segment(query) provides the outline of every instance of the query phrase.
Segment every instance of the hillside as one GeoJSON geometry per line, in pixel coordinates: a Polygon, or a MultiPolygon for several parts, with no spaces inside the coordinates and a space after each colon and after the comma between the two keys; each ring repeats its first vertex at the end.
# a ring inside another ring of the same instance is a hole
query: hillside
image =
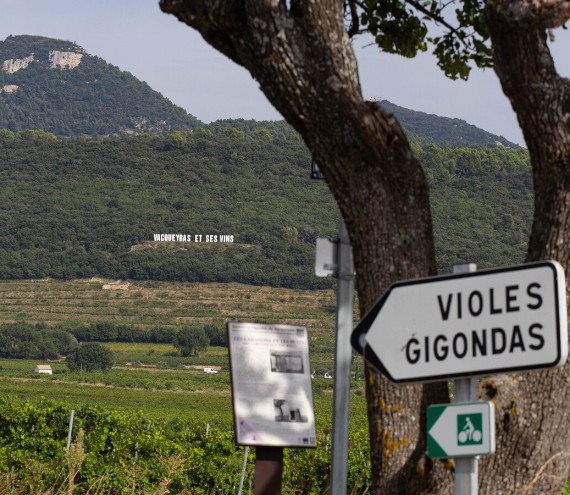
{"type": "MultiPolygon", "coordinates": [[[[404,129],[411,143],[423,148],[431,144],[444,148],[473,148],[477,149],[501,147],[509,149],[517,149],[521,147],[501,136],[495,135],[462,120],[445,117],[408,109],[385,100],[377,102],[388,112],[396,116],[404,129]]],[[[284,121],[272,122],[257,122],[253,120],[235,119],[224,119],[208,124],[206,128],[216,134],[223,132],[229,128],[234,128],[247,134],[267,128],[275,137],[285,138],[296,131],[284,121]]]]}
{"type": "Polygon", "coordinates": [[[451,147],[463,147],[476,148],[493,147],[520,148],[517,144],[511,142],[502,136],[497,136],[460,119],[444,117],[408,109],[385,100],[378,102],[387,112],[394,114],[413,142],[424,145],[430,142],[444,148],[451,147]]]}
{"type": "MultiPolygon", "coordinates": [[[[93,141],[87,138],[63,141],[40,131],[0,132],[0,279],[43,278],[72,278],[98,276],[117,278],[242,283],[303,288],[329,288],[332,281],[313,276],[315,237],[336,235],[339,212],[324,182],[309,180],[310,154],[298,138],[276,139],[265,129],[248,136],[234,129],[218,135],[199,129],[192,133],[175,133],[167,137],[146,135],[116,140],[93,141]]],[[[440,148],[433,145],[414,149],[426,169],[431,188],[438,261],[442,271],[449,271],[454,263],[475,262],[482,268],[517,263],[523,261],[532,212],[532,193],[530,169],[527,150],[440,148]]]]}
{"type": "MultiPolygon", "coordinates": [[[[88,53],[74,42],[37,36],[10,36],[0,44],[0,207],[0,279],[104,277],[143,280],[173,280],[199,282],[237,282],[262,285],[307,288],[329,288],[334,281],[313,276],[315,237],[336,236],[339,212],[324,182],[309,180],[310,154],[297,134],[285,121],[269,122],[229,118],[205,125],[131,75],[88,53]]],[[[424,165],[430,181],[438,263],[442,271],[449,271],[454,263],[473,262],[485,267],[519,263],[524,256],[532,208],[532,186],[527,152],[508,141],[462,121],[409,110],[384,100],[380,102],[386,110],[396,115],[408,132],[414,151],[424,165]]]]}
{"type": "Polygon", "coordinates": [[[9,37],[0,44],[0,128],[16,131],[27,129],[43,130],[64,138],[86,135],[94,137],[112,137],[144,133],[167,133],[177,130],[190,130],[201,124],[198,120],[129,73],[107,63],[100,58],[89,54],[74,42],[38,36],[23,35],[9,37]]]}
{"type": "Polygon", "coordinates": [[[227,133],[218,136],[199,130],[193,133],[176,133],[168,137],[143,136],[116,140],[93,141],[89,139],[62,141],[40,131],[26,131],[14,136],[8,131],[0,131],[0,208],[3,212],[0,228],[0,278],[69,278],[99,276],[138,279],[205,281],[239,281],[258,284],[315,287],[330,286],[330,281],[322,281],[311,275],[314,238],[318,234],[333,234],[338,224],[338,212],[324,183],[308,180],[310,159],[307,150],[299,140],[272,140],[267,131],[251,137],[227,133]],[[179,234],[178,242],[169,240],[179,234]]]}
{"type": "MultiPolygon", "coordinates": [[[[297,133],[284,121],[272,122],[238,119],[224,119],[206,125],[132,75],[87,52],[75,42],[39,36],[10,36],[0,44],[0,128],[16,131],[27,129],[42,130],[63,138],[85,135],[93,137],[117,137],[144,133],[167,134],[176,130],[185,131],[203,126],[215,134],[222,133],[230,127],[248,135],[263,129],[269,130],[274,137],[284,138],[297,133]]],[[[432,143],[442,147],[472,147],[477,148],[502,146],[518,149],[517,145],[458,119],[453,119],[411,110],[384,100],[379,102],[386,110],[398,117],[413,143],[423,146],[432,143]]]]}

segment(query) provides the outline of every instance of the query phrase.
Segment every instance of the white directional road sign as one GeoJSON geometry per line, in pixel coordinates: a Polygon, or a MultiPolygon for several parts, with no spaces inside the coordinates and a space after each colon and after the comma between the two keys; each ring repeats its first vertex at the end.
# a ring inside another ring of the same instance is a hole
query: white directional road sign
{"type": "Polygon", "coordinates": [[[559,366],[566,361],[568,349],[565,282],[563,269],[556,261],[543,261],[524,265],[406,281],[393,284],[361,321],[352,333],[351,342],[356,351],[394,382],[417,382],[478,375],[486,375],[559,366]]]}
{"type": "Polygon", "coordinates": [[[429,406],[427,412],[428,448],[428,457],[433,458],[478,456],[490,454],[495,451],[495,434],[494,405],[491,401],[470,403],[449,404],[429,406]]]}

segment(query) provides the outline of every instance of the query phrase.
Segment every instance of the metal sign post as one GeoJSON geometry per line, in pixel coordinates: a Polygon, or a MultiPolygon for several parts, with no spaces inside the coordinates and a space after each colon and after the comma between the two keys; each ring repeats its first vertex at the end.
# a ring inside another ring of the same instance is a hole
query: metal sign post
{"type": "Polygon", "coordinates": [[[333,433],[331,457],[330,495],[346,495],[347,489],[348,444],[350,387],[352,356],[352,349],[350,342],[353,320],[354,288],[354,272],[352,256],[352,250],[345,224],[341,216],[339,228],[338,267],[337,301],[334,386],[333,393],[333,433]]]}
{"type": "MultiPolygon", "coordinates": [[[[465,457],[456,459],[455,464],[455,485],[456,495],[478,495],[478,457],[465,457]]],[[[477,401],[477,392],[478,386],[476,377],[460,379],[455,380],[454,403],[460,403],[477,401]]],[[[454,273],[476,272],[477,268],[476,264],[467,264],[463,265],[454,265],[454,273]]]]}
{"type": "MultiPolygon", "coordinates": [[[[478,457],[471,456],[469,457],[463,457],[455,459],[455,490],[456,495],[478,495],[478,457]]],[[[465,403],[477,400],[477,378],[468,378],[455,381],[455,403],[465,403]]]]}
{"type": "Polygon", "coordinates": [[[333,434],[331,460],[330,495],[345,495],[347,491],[348,445],[349,411],[352,352],[350,342],[353,320],[354,289],[355,284],[352,251],[345,223],[341,217],[339,225],[339,241],[334,243],[326,239],[317,239],[315,272],[317,276],[334,276],[338,278],[337,289],[337,302],[334,385],[333,394],[333,434]]]}

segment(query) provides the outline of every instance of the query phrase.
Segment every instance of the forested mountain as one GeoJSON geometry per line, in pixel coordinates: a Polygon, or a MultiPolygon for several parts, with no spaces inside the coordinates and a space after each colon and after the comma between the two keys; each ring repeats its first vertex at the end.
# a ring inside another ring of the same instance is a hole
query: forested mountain
{"type": "MultiPolygon", "coordinates": [[[[521,147],[501,136],[495,135],[459,119],[454,119],[412,110],[399,106],[388,101],[384,100],[378,102],[384,109],[395,116],[404,128],[408,137],[413,144],[423,147],[433,144],[443,148],[470,148],[481,149],[491,147],[503,147],[509,149],[517,149],[521,147]]],[[[247,134],[264,129],[269,130],[273,136],[283,138],[296,133],[292,127],[284,121],[273,122],[238,119],[223,119],[204,126],[216,134],[222,132],[229,126],[247,134]]]]}
{"type": "Polygon", "coordinates": [[[218,135],[199,129],[192,133],[175,133],[167,137],[146,135],[114,140],[94,141],[90,139],[60,140],[41,131],[24,131],[14,136],[6,130],[0,132],[0,278],[75,277],[101,276],[140,279],[207,281],[236,281],[269,285],[324,286],[310,275],[315,235],[335,233],[339,215],[323,182],[309,180],[310,158],[304,145],[295,137],[287,141],[275,139],[266,131],[247,137],[235,129],[218,135]],[[155,242],[154,234],[181,235],[181,242],[165,242],[166,236],[155,242]]]}
{"type": "Polygon", "coordinates": [[[519,146],[509,141],[502,136],[495,135],[459,119],[440,116],[412,110],[396,105],[386,100],[377,102],[389,113],[394,114],[413,142],[422,145],[432,143],[444,148],[451,147],[464,147],[475,148],[494,147],[519,148],[519,146]]]}
{"type": "MultiPolygon", "coordinates": [[[[271,122],[257,122],[253,120],[233,119],[221,120],[207,125],[203,124],[131,74],[107,63],[100,58],[89,54],[75,42],[39,36],[10,36],[0,43],[0,128],[18,131],[27,129],[42,130],[63,138],[85,135],[93,137],[117,137],[144,133],[157,134],[169,134],[176,130],[183,131],[204,127],[217,134],[230,127],[248,135],[263,129],[269,130],[274,137],[284,138],[296,132],[285,121],[271,122]]],[[[410,110],[384,100],[379,103],[398,118],[414,143],[424,146],[430,143],[443,147],[519,147],[502,137],[494,135],[458,119],[452,119],[410,110]]]]}
{"type": "Polygon", "coordinates": [[[16,131],[28,129],[42,130],[66,138],[84,135],[95,137],[112,137],[144,133],[169,133],[175,130],[190,130],[201,124],[198,120],[129,73],[107,63],[100,58],[89,54],[74,42],[38,36],[23,35],[9,37],[0,44],[0,128],[16,131]]]}
{"type": "MultiPolygon", "coordinates": [[[[57,277],[64,278],[100,276],[117,278],[233,282],[311,288],[330,286],[331,281],[313,277],[315,237],[336,235],[340,215],[324,182],[310,180],[310,154],[294,133],[284,140],[275,137],[265,128],[248,135],[232,127],[216,135],[205,129],[165,136],[141,136],[111,140],[62,140],[41,131],[0,132],[0,279],[57,277]]],[[[449,271],[454,263],[476,262],[481,268],[518,263],[523,260],[532,210],[532,186],[527,150],[447,148],[430,145],[414,150],[426,168],[431,187],[438,260],[442,271],[449,271]]]]}
{"type": "MultiPolygon", "coordinates": [[[[99,276],[117,278],[195,281],[236,281],[245,283],[306,288],[328,287],[334,282],[313,276],[315,237],[337,235],[339,212],[324,182],[309,180],[311,156],[295,131],[284,121],[270,123],[231,118],[205,125],[131,75],[87,53],[78,45],[69,41],[26,35],[9,37],[0,44],[0,220],[0,278],[70,278],[99,276]]],[[[405,109],[384,100],[380,104],[396,115],[408,132],[414,150],[426,168],[431,187],[438,262],[442,271],[449,271],[454,263],[476,262],[481,268],[522,262],[532,213],[532,189],[528,152],[505,140],[464,122],[405,109]]]]}

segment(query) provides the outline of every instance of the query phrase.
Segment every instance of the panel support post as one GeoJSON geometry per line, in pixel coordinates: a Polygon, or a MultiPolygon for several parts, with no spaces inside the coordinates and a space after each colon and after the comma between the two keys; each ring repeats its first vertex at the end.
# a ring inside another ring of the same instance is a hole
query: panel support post
{"type": "Polygon", "coordinates": [[[254,495],[281,495],[283,464],[283,447],[272,447],[258,446],[256,449],[256,455],[254,481],[254,495]]]}
{"type": "Polygon", "coordinates": [[[331,458],[330,495],[346,495],[347,491],[349,409],[352,354],[352,348],[350,340],[353,327],[354,283],[354,272],[352,250],[345,223],[341,215],[339,226],[339,239],[337,259],[338,269],[336,332],[335,367],[333,397],[333,426],[331,458]]]}
{"type": "Polygon", "coordinates": [[[68,431],[68,435],[66,447],[66,451],[69,451],[71,442],[72,434],[74,419],[74,410],[71,410],[69,424],[68,431]]]}

